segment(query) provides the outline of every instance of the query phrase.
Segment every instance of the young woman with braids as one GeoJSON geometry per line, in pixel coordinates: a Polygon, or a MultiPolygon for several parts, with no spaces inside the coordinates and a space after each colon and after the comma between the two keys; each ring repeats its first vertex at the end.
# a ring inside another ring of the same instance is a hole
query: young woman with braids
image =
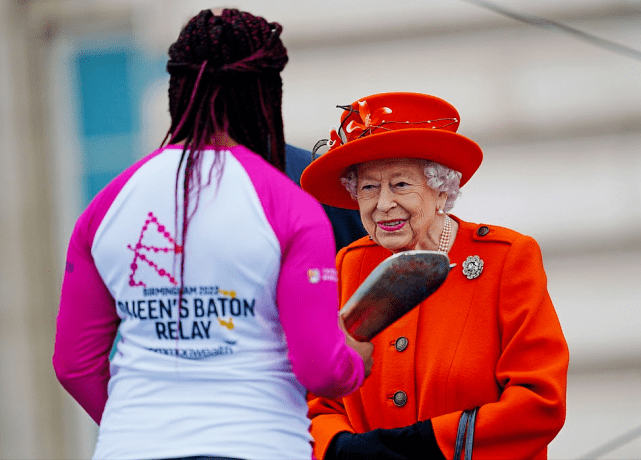
{"type": "Polygon", "coordinates": [[[277,24],[238,10],[223,10],[219,15],[206,10],[191,19],[169,51],[171,127],[162,147],[126,170],[99,193],[77,221],[69,246],[57,326],[54,366],[61,383],[100,426],[95,458],[214,458],[299,459],[312,458],[305,392],[337,398],[357,389],[371,368],[372,344],[356,342],[339,329],[333,239],[330,225],[319,204],[283,175],[285,150],[281,110],[281,72],[288,59],[277,24]],[[121,337],[111,363],[108,354],[118,331],[121,337]]]}

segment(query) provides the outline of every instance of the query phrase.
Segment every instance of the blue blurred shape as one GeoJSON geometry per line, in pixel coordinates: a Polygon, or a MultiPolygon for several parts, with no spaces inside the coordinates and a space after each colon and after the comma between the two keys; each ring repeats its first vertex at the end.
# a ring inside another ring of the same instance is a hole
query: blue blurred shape
{"type": "Polygon", "coordinates": [[[109,52],[81,52],[76,59],[80,94],[81,115],[83,134],[87,137],[131,133],[133,123],[131,111],[132,107],[131,84],[127,74],[131,57],[127,49],[109,52]]]}

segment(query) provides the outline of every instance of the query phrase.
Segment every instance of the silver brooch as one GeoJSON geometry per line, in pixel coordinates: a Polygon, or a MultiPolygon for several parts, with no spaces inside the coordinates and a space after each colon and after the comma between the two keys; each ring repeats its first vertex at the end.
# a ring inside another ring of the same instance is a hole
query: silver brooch
{"type": "Polygon", "coordinates": [[[478,277],[482,272],[484,263],[477,254],[474,256],[468,256],[466,260],[463,263],[463,274],[469,279],[474,279],[478,277]]]}

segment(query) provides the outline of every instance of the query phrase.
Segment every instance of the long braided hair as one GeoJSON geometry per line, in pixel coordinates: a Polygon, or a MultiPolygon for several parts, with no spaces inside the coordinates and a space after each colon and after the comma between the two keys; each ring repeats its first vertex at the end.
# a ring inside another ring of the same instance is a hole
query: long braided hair
{"type": "MultiPolygon", "coordinates": [[[[181,303],[184,285],[185,245],[189,221],[197,209],[202,180],[201,168],[204,151],[217,134],[226,133],[235,141],[263,157],[271,164],[283,172],[285,168],[285,146],[282,116],[282,83],[280,72],[288,61],[287,52],[280,38],[282,27],[277,23],[270,23],[261,17],[233,9],[225,9],[217,16],[210,10],[204,10],[190,20],[181,32],[176,42],[170,46],[167,70],[170,75],[169,90],[169,104],[171,125],[161,145],[183,142],[184,146],[176,178],[176,228],[180,215],[182,222],[182,243],[175,251],[180,254],[181,303]],[[178,192],[181,185],[183,190],[182,213],[178,210],[178,192]],[[184,176],[180,173],[183,163],[185,167],[184,176]],[[196,200],[193,206],[189,205],[192,197],[196,200]]],[[[208,185],[214,168],[220,181],[223,166],[220,154],[216,151],[208,185]]]]}

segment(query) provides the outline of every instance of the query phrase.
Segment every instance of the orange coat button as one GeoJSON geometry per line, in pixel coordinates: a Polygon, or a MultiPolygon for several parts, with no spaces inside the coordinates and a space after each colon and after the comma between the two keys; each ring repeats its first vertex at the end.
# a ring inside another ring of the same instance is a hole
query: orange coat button
{"type": "Polygon", "coordinates": [[[405,392],[401,391],[397,391],[394,395],[393,397],[393,401],[396,406],[401,407],[405,405],[407,401],[407,396],[405,392]]]}
{"type": "Polygon", "coordinates": [[[407,347],[409,343],[408,339],[406,337],[402,336],[395,341],[395,349],[399,352],[400,352],[404,351],[407,347]]]}
{"type": "Polygon", "coordinates": [[[486,236],[490,231],[490,229],[486,226],[482,226],[478,228],[476,232],[478,236],[486,236]]]}

